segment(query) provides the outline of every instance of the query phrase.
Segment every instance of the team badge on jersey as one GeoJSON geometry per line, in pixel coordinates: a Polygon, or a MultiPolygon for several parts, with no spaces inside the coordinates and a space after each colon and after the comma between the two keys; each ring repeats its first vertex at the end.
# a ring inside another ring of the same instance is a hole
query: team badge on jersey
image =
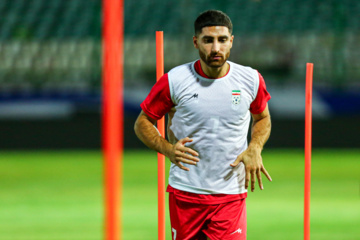
{"type": "Polygon", "coordinates": [[[241,94],[241,90],[232,90],[232,104],[234,105],[238,105],[240,104],[241,94]]]}

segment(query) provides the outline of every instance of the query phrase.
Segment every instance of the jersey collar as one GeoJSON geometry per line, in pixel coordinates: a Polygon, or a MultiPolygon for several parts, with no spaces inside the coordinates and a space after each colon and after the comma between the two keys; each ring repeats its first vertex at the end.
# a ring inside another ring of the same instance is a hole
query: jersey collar
{"type": "Polygon", "coordinates": [[[224,76],[220,78],[216,78],[216,79],[208,77],[203,71],[201,67],[200,59],[194,62],[193,61],[192,68],[193,70],[199,79],[207,81],[217,81],[226,79],[230,74],[229,74],[232,70],[232,65],[230,61],[227,61],[228,64],[229,62],[229,68],[228,72],[224,76]]]}

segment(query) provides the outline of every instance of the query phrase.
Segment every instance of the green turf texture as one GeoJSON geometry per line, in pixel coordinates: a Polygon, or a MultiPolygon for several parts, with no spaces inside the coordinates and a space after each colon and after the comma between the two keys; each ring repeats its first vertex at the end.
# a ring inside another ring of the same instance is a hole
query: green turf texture
{"type": "MultiPolygon", "coordinates": [[[[7,240],[96,240],[103,239],[103,179],[102,154],[98,151],[28,152],[0,152],[0,240],[7,240]]],[[[312,162],[311,217],[311,240],[360,240],[360,151],[350,150],[314,150],[312,162]]],[[[264,181],[264,190],[260,191],[258,186],[254,193],[249,193],[247,201],[248,221],[248,240],[262,239],[271,240],[303,240],[303,209],[304,155],[301,150],[264,150],[263,157],[265,166],[272,177],[273,182],[264,181]]],[[[157,187],[156,152],[138,150],[136,151],[125,151],[123,178],[123,240],[157,240],[157,187]]],[[[171,239],[169,222],[167,212],[167,239],[171,239]]]]}

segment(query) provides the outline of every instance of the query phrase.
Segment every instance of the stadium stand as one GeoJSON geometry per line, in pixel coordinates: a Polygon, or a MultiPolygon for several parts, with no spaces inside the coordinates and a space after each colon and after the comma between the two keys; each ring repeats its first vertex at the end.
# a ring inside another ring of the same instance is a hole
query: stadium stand
{"type": "MultiPolygon", "coordinates": [[[[287,1],[277,0],[267,0],[211,1],[201,0],[197,1],[157,0],[125,1],[125,76],[127,85],[132,85],[136,81],[152,80],[154,75],[154,32],[161,29],[165,34],[165,58],[166,70],[182,62],[190,61],[196,56],[190,40],[193,33],[193,21],[197,14],[209,8],[216,8],[227,12],[234,22],[234,32],[237,41],[230,60],[263,69],[271,73],[283,83],[299,81],[305,68],[304,62],[313,61],[317,67],[315,74],[321,84],[330,86],[349,85],[356,85],[360,76],[360,64],[354,60],[359,58],[359,40],[360,18],[355,17],[360,11],[360,2],[355,0],[332,1],[292,0],[287,1]]],[[[52,0],[1,0],[0,5],[0,62],[0,93],[6,89],[36,89],[61,88],[76,83],[73,88],[99,89],[101,72],[101,0],[78,0],[74,1],[52,0]]]]}
{"type": "MultiPolygon", "coordinates": [[[[199,58],[192,45],[193,21],[200,12],[209,9],[219,9],[227,13],[233,21],[235,40],[230,60],[256,68],[264,75],[273,98],[270,103],[274,128],[270,145],[281,147],[302,147],[303,110],[305,62],[314,62],[314,129],[323,133],[321,139],[314,139],[314,146],[337,147],[358,147],[359,142],[355,139],[359,134],[355,127],[360,115],[360,17],[360,0],[221,0],[135,0],[125,0],[125,28],[124,61],[125,86],[124,97],[126,146],[137,147],[142,145],[134,136],[132,126],[140,110],[139,104],[147,94],[155,79],[155,31],[164,31],[165,71],[175,66],[199,58]],[[284,142],[284,132],[292,132],[291,138],[284,142]],[[327,137],[330,128],[334,138],[327,137]],[[342,136],[350,136],[341,143],[342,136]]],[[[102,0],[0,0],[0,103],[0,149],[81,148],[87,147],[96,148],[100,146],[101,63],[102,55],[101,29],[102,19],[102,0]]]]}

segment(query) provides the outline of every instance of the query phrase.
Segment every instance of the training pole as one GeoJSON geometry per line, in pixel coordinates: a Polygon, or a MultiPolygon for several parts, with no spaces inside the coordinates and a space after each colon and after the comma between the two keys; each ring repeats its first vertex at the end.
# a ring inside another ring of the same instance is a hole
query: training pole
{"type": "MultiPolygon", "coordinates": [[[[165,155],[158,153],[158,240],[165,240],[165,155]]],[[[157,82],[164,74],[164,57],[163,36],[163,31],[156,31],[156,74],[157,82]]],[[[163,116],[161,119],[157,121],[157,127],[162,137],[165,137],[165,121],[163,116]]]]}
{"type": "Polygon", "coordinates": [[[121,239],[121,209],[120,205],[122,197],[122,180],[120,176],[122,172],[123,136],[123,28],[123,0],[103,0],[103,110],[102,115],[103,119],[102,123],[103,135],[104,171],[105,209],[104,236],[106,240],[116,240],[121,239]]]}
{"type": "Polygon", "coordinates": [[[306,81],[305,104],[305,170],[304,203],[304,240],[310,240],[310,203],[311,181],[311,160],[312,138],[312,96],[313,74],[313,63],[307,63],[306,68],[306,81]]]}

